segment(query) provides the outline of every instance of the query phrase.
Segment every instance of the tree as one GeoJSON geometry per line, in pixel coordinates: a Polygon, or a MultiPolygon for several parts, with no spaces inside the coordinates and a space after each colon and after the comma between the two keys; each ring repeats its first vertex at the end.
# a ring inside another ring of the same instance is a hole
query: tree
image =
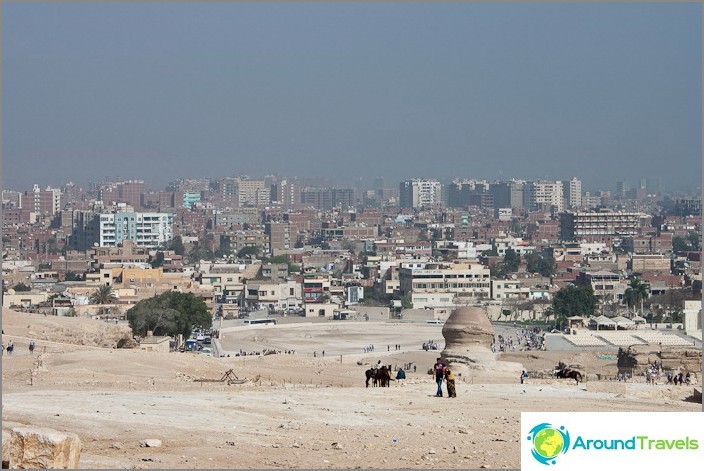
{"type": "Polygon", "coordinates": [[[213,252],[204,246],[199,245],[192,248],[188,255],[191,262],[195,262],[203,260],[213,260],[213,252]]]}
{"type": "Polygon", "coordinates": [[[527,266],[526,270],[531,273],[539,273],[543,276],[548,277],[554,275],[554,258],[549,255],[545,256],[537,253],[530,253],[525,256],[527,266]]]}
{"type": "Polygon", "coordinates": [[[77,274],[73,272],[67,272],[64,277],[64,281],[83,281],[83,275],[77,274]]]}
{"type": "Polygon", "coordinates": [[[165,335],[174,336],[181,333],[185,338],[189,337],[194,327],[201,327],[208,328],[212,326],[212,317],[203,299],[191,293],[182,293],[170,291],[139,302],[127,311],[127,319],[132,330],[135,335],[146,335],[147,331],[152,331],[155,336],[165,335]]]}
{"type": "Polygon", "coordinates": [[[692,249],[692,251],[700,251],[701,249],[701,237],[699,233],[697,232],[689,232],[687,236],[687,240],[689,243],[692,249]]]}
{"type": "Polygon", "coordinates": [[[31,287],[28,285],[24,283],[18,283],[12,288],[17,292],[24,292],[31,291],[31,287]]]}
{"type": "Polygon", "coordinates": [[[164,262],[164,253],[161,251],[157,251],[155,257],[151,260],[151,264],[152,268],[155,268],[163,266],[164,262]]]}
{"type": "Polygon", "coordinates": [[[577,287],[573,285],[568,285],[557,292],[553,300],[552,307],[553,313],[556,318],[564,318],[574,316],[588,316],[593,314],[597,304],[597,300],[591,285],[584,285],[577,287]]]}
{"type": "Polygon", "coordinates": [[[641,313],[643,309],[643,301],[649,296],[649,286],[640,279],[636,277],[631,280],[628,287],[624,293],[624,299],[629,308],[633,307],[635,313],[635,308],[639,303],[641,306],[641,313]]]}
{"type": "Polygon", "coordinates": [[[243,248],[238,251],[237,256],[239,258],[244,258],[250,256],[252,257],[250,258],[257,258],[261,252],[261,248],[257,246],[248,246],[243,248]]]}
{"type": "Polygon", "coordinates": [[[176,255],[185,255],[185,247],[182,241],[181,236],[175,236],[167,245],[168,250],[173,250],[176,255]]]}
{"type": "Polygon", "coordinates": [[[515,251],[510,248],[506,250],[503,263],[503,273],[510,273],[518,271],[520,263],[520,255],[515,251]]]}
{"type": "Polygon", "coordinates": [[[108,285],[103,285],[99,287],[90,295],[89,300],[92,304],[104,305],[105,304],[111,304],[117,299],[115,294],[113,291],[112,286],[108,285]]]}
{"type": "Polygon", "coordinates": [[[672,247],[674,252],[684,252],[691,251],[692,248],[683,237],[677,236],[672,237],[672,247]]]}

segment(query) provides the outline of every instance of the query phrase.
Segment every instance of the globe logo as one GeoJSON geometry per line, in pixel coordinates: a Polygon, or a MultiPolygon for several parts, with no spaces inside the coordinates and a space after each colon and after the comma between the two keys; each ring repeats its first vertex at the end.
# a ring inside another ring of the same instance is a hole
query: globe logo
{"type": "Polygon", "coordinates": [[[541,423],[530,430],[528,440],[532,441],[532,456],[539,462],[546,465],[554,465],[558,456],[565,453],[569,450],[570,441],[570,437],[564,426],[555,429],[550,423],[541,423]]]}

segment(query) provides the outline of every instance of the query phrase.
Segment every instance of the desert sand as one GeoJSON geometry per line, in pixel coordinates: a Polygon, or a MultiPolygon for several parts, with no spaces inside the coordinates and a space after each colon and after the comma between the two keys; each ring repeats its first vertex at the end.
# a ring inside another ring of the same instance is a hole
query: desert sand
{"type": "MultiPolygon", "coordinates": [[[[3,429],[21,424],[48,427],[78,434],[83,443],[81,468],[444,468],[520,468],[520,411],[701,411],[701,404],[688,401],[693,387],[647,384],[638,378],[631,382],[590,380],[577,386],[574,381],[530,378],[522,385],[518,378],[487,374],[459,378],[456,398],[434,398],[435,382],[427,373],[439,351],[422,351],[421,342],[432,339],[443,345],[440,325],[332,322],[258,327],[231,327],[224,329],[219,348],[231,357],[212,358],[190,353],[161,353],[111,348],[127,328],[97,321],[17,313],[3,310],[3,344],[12,339],[16,347],[14,355],[2,357],[2,385],[3,429]],[[364,370],[379,360],[392,365],[415,364],[403,382],[393,381],[390,388],[364,388],[364,370]],[[295,354],[233,356],[238,351],[295,350],[295,354]],[[199,379],[218,380],[231,368],[240,385],[199,379]],[[140,441],[151,438],[163,441],[159,448],[140,447],[140,441]],[[31,338],[38,344],[32,356],[26,346],[31,338]],[[373,343],[376,351],[364,354],[362,347],[373,343]]],[[[559,361],[582,365],[588,374],[616,372],[612,351],[516,351],[499,355],[500,359],[523,364],[528,371],[549,371],[559,361]]]]}

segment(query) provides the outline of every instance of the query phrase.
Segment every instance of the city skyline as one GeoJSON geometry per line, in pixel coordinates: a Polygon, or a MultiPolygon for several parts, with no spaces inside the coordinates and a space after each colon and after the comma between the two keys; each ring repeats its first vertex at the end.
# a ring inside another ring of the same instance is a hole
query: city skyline
{"type": "Polygon", "coordinates": [[[694,192],[701,187],[701,4],[692,4],[330,4],[31,4],[3,3],[3,189],[21,190],[73,182],[85,187],[90,181],[142,179],[154,190],[177,178],[218,178],[243,174],[330,178],[341,186],[353,186],[356,180],[383,176],[390,188],[409,178],[510,180],[567,180],[574,176],[583,180],[585,191],[614,190],[617,182],[660,178],[665,190],[694,192]]]}

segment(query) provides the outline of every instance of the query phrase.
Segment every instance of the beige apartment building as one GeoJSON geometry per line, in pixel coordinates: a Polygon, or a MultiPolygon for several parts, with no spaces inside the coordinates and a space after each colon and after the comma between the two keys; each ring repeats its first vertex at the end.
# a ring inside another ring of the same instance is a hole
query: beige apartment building
{"type": "Polygon", "coordinates": [[[424,308],[449,307],[459,304],[472,304],[484,299],[489,299],[491,295],[490,269],[478,263],[428,263],[419,268],[403,267],[399,269],[399,284],[402,295],[410,295],[413,308],[424,308]]]}

